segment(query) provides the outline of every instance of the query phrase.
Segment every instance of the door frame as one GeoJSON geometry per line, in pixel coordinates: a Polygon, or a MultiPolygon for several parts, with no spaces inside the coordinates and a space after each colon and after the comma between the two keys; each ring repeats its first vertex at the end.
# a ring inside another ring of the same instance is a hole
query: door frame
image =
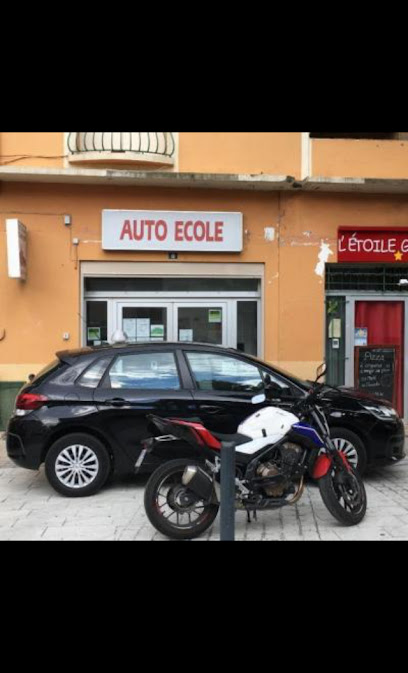
{"type": "Polygon", "coordinates": [[[331,290],[333,291],[326,292],[326,297],[331,296],[345,296],[345,386],[354,386],[354,340],[355,318],[355,305],[357,301],[398,301],[404,303],[404,359],[402,371],[403,381],[403,398],[404,396],[403,408],[404,418],[408,418],[408,392],[407,388],[408,378],[408,298],[396,293],[391,294],[371,293],[354,293],[331,290]]]}

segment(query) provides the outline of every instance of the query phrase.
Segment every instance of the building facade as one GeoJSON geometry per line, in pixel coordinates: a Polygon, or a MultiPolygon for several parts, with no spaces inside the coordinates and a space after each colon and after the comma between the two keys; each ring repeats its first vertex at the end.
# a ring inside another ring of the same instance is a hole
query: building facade
{"type": "Polygon", "coordinates": [[[4,424],[19,386],[56,356],[55,351],[109,342],[117,329],[123,331],[129,341],[190,340],[223,344],[255,355],[308,379],[325,356],[329,365],[328,378],[333,384],[360,385],[392,400],[402,414],[408,417],[408,372],[404,361],[408,337],[406,305],[408,274],[408,134],[282,133],[101,133],[64,132],[58,133],[0,133],[0,429],[4,424]]]}

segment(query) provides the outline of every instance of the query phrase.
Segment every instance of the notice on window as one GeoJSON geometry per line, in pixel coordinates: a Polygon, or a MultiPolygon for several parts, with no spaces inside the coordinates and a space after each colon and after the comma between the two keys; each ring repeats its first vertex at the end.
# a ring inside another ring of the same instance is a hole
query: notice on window
{"type": "Polygon", "coordinates": [[[334,318],[330,320],[329,327],[329,335],[328,333],[329,338],[341,338],[341,319],[339,318],[334,318]]]}
{"type": "Polygon", "coordinates": [[[150,337],[158,339],[163,339],[164,337],[164,325],[157,324],[155,325],[151,325],[150,328],[150,337]]]}
{"type": "Polygon", "coordinates": [[[192,342],[193,340],[193,330],[191,329],[180,329],[179,332],[179,341],[187,341],[192,342]]]}
{"type": "Polygon", "coordinates": [[[221,323],[222,321],[222,309],[209,309],[208,314],[208,322],[211,323],[221,323]]]}
{"type": "Polygon", "coordinates": [[[368,342],[368,328],[355,328],[354,345],[357,346],[367,346],[368,342]]]}
{"type": "Polygon", "coordinates": [[[88,327],[87,332],[87,340],[90,341],[100,340],[101,338],[101,329],[98,327],[88,327]]]}
{"type": "Polygon", "coordinates": [[[144,318],[142,319],[136,319],[137,339],[149,339],[150,337],[150,319],[148,318],[144,318]]]}
{"type": "Polygon", "coordinates": [[[132,318],[128,319],[123,319],[123,330],[129,339],[137,338],[136,337],[136,319],[132,318]]]}

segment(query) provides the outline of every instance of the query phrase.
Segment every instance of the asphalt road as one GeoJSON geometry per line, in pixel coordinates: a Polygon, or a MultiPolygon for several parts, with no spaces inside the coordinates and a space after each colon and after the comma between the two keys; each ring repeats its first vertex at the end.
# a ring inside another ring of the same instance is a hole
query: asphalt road
{"type": "MultiPolygon", "coordinates": [[[[42,466],[39,472],[29,471],[15,466],[6,455],[4,442],[0,440],[0,540],[116,540],[164,541],[168,540],[151,526],[145,514],[143,504],[143,492],[148,476],[136,476],[110,482],[101,492],[88,498],[67,498],[56,493],[48,483],[42,466]]],[[[236,541],[253,540],[276,541],[294,540],[305,541],[378,540],[408,540],[408,458],[395,465],[374,469],[365,477],[368,505],[366,517],[359,525],[349,528],[341,526],[326,509],[321,499],[318,487],[313,483],[307,483],[303,497],[296,505],[275,511],[259,512],[257,520],[248,524],[245,512],[237,512],[235,536],[236,541]]],[[[219,516],[211,529],[198,540],[219,541],[219,516]]]]}

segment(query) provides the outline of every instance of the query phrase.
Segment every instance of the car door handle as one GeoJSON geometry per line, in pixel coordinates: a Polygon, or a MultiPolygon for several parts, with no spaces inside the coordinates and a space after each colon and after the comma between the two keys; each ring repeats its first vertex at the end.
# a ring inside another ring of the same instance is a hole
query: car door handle
{"type": "Polygon", "coordinates": [[[123,406],[127,403],[125,399],[121,398],[113,398],[111,399],[107,399],[105,403],[113,406],[119,406],[117,407],[123,406]]]}
{"type": "Polygon", "coordinates": [[[218,406],[208,405],[201,405],[200,407],[202,411],[206,412],[208,414],[214,414],[218,413],[222,411],[222,407],[218,406]]]}

